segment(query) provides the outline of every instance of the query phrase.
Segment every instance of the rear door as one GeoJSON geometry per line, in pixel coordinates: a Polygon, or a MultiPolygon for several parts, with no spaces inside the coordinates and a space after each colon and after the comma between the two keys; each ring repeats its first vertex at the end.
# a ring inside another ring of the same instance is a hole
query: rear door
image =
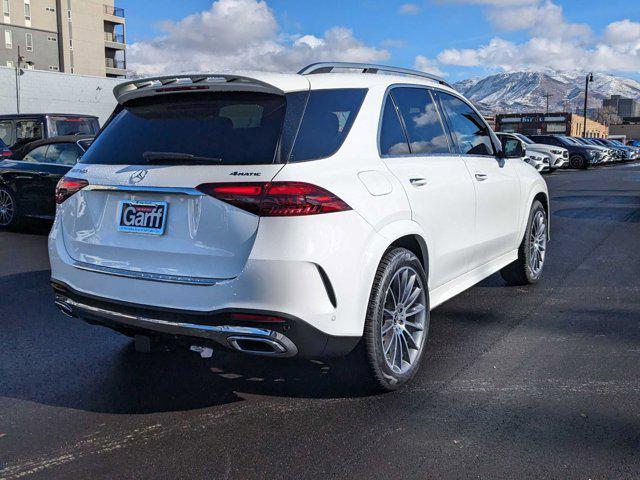
{"type": "Polygon", "coordinates": [[[273,93],[225,92],[169,94],[132,100],[119,111],[96,139],[69,177],[79,176],[88,180],[90,185],[66,201],[62,208],[66,210],[62,217],[65,245],[71,257],[85,266],[164,275],[178,275],[191,278],[224,279],[235,277],[242,271],[253,246],[260,218],[233,205],[233,195],[252,191],[251,182],[269,182],[283,166],[278,162],[280,149],[284,148],[281,133],[288,120],[284,113],[296,111],[296,98],[286,101],[284,96],[273,93]],[[224,202],[203,193],[197,187],[210,183],[224,184],[229,200],[224,202]]]}
{"type": "Polygon", "coordinates": [[[380,139],[380,151],[387,166],[403,185],[410,202],[413,218],[424,230],[428,236],[430,289],[434,289],[468,272],[475,238],[475,196],[473,184],[465,163],[453,150],[434,99],[428,89],[419,87],[397,87],[392,89],[387,97],[382,121],[380,139]]]}
{"type": "Polygon", "coordinates": [[[472,176],[477,198],[476,229],[477,246],[472,263],[474,268],[491,261],[517,248],[516,239],[520,207],[520,185],[517,174],[512,162],[520,160],[498,158],[488,126],[472,107],[458,97],[442,92],[437,93],[460,154],[472,176]]]}

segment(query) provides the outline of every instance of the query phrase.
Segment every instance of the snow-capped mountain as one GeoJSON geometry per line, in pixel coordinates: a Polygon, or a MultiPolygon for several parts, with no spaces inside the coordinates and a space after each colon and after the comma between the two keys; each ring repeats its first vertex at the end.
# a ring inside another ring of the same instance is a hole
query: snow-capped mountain
{"type": "MultiPolygon", "coordinates": [[[[546,111],[546,95],[549,94],[549,111],[574,111],[583,109],[586,72],[561,72],[549,70],[546,71],[522,71],[501,73],[484,77],[465,80],[455,83],[454,87],[472,101],[483,113],[496,112],[546,111]]],[[[595,74],[593,83],[589,84],[589,108],[602,108],[602,100],[613,95],[640,99],[640,82],[634,80],[603,74],[595,74]]]]}

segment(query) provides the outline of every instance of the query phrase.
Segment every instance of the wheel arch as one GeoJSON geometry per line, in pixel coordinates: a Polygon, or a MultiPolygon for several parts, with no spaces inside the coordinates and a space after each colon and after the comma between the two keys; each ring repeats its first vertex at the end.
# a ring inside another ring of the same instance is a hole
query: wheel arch
{"type": "Polygon", "coordinates": [[[424,239],[419,234],[409,234],[398,238],[389,245],[385,252],[400,247],[405,248],[415,254],[418,258],[423,266],[428,280],[429,276],[429,255],[427,245],[424,239]]]}
{"type": "Polygon", "coordinates": [[[540,201],[545,210],[547,223],[547,238],[549,241],[551,237],[550,234],[551,229],[550,220],[550,203],[547,188],[537,188],[532,191],[526,204],[526,210],[523,216],[523,221],[520,228],[520,233],[518,237],[518,246],[522,241],[526,231],[532,206],[535,201],[540,201]]]}

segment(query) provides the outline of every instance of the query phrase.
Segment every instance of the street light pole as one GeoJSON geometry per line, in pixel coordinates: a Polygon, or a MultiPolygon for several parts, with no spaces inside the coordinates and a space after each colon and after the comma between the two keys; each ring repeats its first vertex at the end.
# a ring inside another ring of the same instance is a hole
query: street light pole
{"type": "Polygon", "coordinates": [[[593,73],[589,73],[586,77],[585,86],[585,92],[584,109],[583,114],[584,112],[583,131],[583,138],[586,138],[587,113],[588,95],[588,91],[589,83],[593,82],[593,73]]]}
{"type": "Polygon", "coordinates": [[[20,68],[21,62],[20,47],[19,44],[17,48],[18,50],[18,55],[16,67],[15,71],[16,79],[16,103],[17,113],[20,114],[20,68]]]}
{"type": "Polygon", "coordinates": [[[34,62],[27,60],[21,56],[20,50],[20,46],[18,44],[17,50],[18,54],[16,68],[15,67],[16,79],[16,105],[17,113],[20,114],[20,77],[23,73],[21,67],[23,63],[29,66],[33,66],[34,62]]]}

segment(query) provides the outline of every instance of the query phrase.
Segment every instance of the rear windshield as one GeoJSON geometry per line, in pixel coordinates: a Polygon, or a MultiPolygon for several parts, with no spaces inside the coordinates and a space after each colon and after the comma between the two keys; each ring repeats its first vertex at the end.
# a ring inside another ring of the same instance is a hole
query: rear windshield
{"type": "Polygon", "coordinates": [[[175,165],[206,164],[247,165],[291,161],[302,161],[327,157],[336,152],[345,139],[361,105],[367,90],[339,89],[292,93],[284,96],[257,92],[222,92],[177,94],[136,99],[119,108],[82,158],[81,163],[106,164],[170,164],[175,165]]]}
{"type": "Polygon", "coordinates": [[[54,116],[48,118],[49,124],[49,137],[72,135],[88,134],[92,135],[97,134],[99,130],[99,123],[96,118],[80,117],[58,117],[54,116]]]}

